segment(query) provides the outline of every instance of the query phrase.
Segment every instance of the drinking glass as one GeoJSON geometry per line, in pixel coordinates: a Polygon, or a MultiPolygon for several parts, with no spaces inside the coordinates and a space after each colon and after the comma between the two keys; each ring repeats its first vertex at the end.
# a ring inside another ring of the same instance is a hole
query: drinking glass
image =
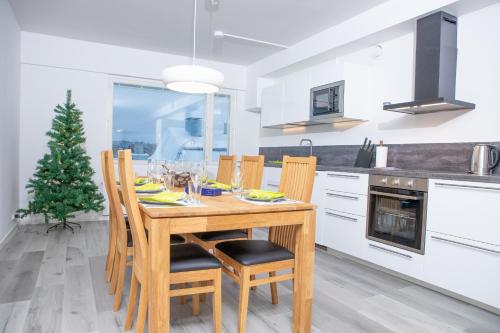
{"type": "Polygon", "coordinates": [[[231,184],[232,191],[235,195],[237,198],[241,198],[242,194],[241,195],[242,185],[242,179],[241,172],[239,166],[237,166],[234,171],[233,174],[231,184]]]}
{"type": "Polygon", "coordinates": [[[199,182],[189,181],[188,182],[188,191],[189,201],[196,204],[200,204],[201,202],[201,185],[199,182]]]}

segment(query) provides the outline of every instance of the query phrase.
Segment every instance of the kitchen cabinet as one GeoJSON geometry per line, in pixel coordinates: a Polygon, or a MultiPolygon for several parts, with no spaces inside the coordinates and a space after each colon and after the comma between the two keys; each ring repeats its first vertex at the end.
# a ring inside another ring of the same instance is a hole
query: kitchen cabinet
{"type": "Polygon", "coordinates": [[[335,191],[366,195],[368,194],[368,186],[369,174],[362,174],[339,172],[327,171],[325,177],[325,188],[335,191]]]}
{"type": "Polygon", "coordinates": [[[426,249],[423,279],[427,282],[453,292],[481,302],[494,307],[500,310],[500,246],[493,245],[462,238],[434,232],[428,232],[426,240],[426,249]]]}
{"type": "Polygon", "coordinates": [[[285,77],[283,81],[284,89],[283,113],[282,118],[283,123],[290,123],[308,121],[310,112],[310,90],[309,73],[306,71],[300,71],[285,77]]]}
{"type": "Polygon", "coordinates": [[[366,217],[352,214],[330,209],[328,204],[326,204],[321,211],[318,211],[319,220],[321,218],[322,230],[321,242],[316,242],[333,249],[353,256],[360,257],[361,255],[362,244],[366,227],[366,217]]]}
{"type": "Polygon", "coordinates": [[[278,82],[273,85],[262,89],[261,100],[262,107],[261,114],[261,127],[271,127],[279,125],[283,123],[284,93],[284,85],[282,82],[278,82]]]}
{"type": "Polygon", "coordinates": [[[278,191],[279,189],[280,180],[281,174],[281,168],[275,167],[266,167],[264,168],[263,179],[262,188],[266,190],[274,191],[278,191]]]}
{"type": "Polygon", "coordinates": [[[500,246],[500,219],[496,208],[500,202],[500,184],[442,180],[431,180],[429,182],[427,225],[427,230],[500,246]]]}

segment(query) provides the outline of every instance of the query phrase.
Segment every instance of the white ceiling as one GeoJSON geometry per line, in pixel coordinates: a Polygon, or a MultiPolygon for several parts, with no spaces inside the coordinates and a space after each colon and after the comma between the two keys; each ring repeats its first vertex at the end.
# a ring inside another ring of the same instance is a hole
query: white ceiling
{"type": "MultiPolygon", "coordinates": [[[[193,0],[45,0],[41,1],[23,0],[9,0],[18,20],[22,30],[70,38],[183,55],[192,55],[192,16],[193,0]]],[[[230,39],[213,39],[213,30],[221,30],[225,32],[287,45],[291,45],[381,3],[386,0],[218,0],[218,5],[212,5],[213,0],[198,0],[197,56],[204,58],[239,64],[250,64],[281,49],[230,39]]]]}

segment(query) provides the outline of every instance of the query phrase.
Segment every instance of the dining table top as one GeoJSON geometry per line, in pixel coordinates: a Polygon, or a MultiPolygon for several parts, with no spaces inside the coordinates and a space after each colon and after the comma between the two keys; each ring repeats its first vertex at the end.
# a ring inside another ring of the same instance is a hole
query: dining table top
{"type": "Polygon", "coordinates": [[[291,200],[282,202],[272,203],[251,202],[237,198],[230,194],[224,194],[220,196],[203,196],[200,205],[186,206],[155,206],[148,204],[140,204],[141,212],[151,218],[168,218],[213,216],[224,215],[255,214],[262,213],[279,212],[294,211],[311,210],[315,208],[313,204],[291,200]]]}

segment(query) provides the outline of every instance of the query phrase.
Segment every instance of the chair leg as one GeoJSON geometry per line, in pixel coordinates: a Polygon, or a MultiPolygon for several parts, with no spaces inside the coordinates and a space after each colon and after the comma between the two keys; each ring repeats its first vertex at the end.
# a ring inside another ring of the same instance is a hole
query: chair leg
{"type": "MultiPolygon", "coordinates": [[[[279,300],[276,281],[272,283],[270,283],[271,294],[272,300],[272,304],[278,304],[279,300]]],[[[273,277],[276,276],[276,272],[269,272],[269,277],[273,277]]]]}
{"type": "Polygon", "coordinates": [[[222,306],[221,295],[221,270],[219,269],[213,282],[215,289],[213,296],[212,303],[213,301],[213,312],[214,332],[216,333],[220,333],[221,331],[222,306]]]}
{"type": "MultiPolygon", "coordinates": [[[[195,294],[193,295],[192,296],[192,312],[194,316],[198,316],[200,313],[200,294],[195,294]]],[[[193,282],[192,285],[194,287],[199,287],[201,283],[197,282],[193,282]]]]}
{"type": "Polygon", "coordinates": [[[136,277],[134,272],[132,272],[131,282],[130,287],[130,293],[128,306],[126,316],[124,327],[126,331],[130,330],[132,327],[133,317],[135,312],[135,308],[137,299],[137,295],[138,281],[136,277]]]}
{"type": "Polygon", "coordinates": [[[114,303],[113,310],[117,312],[120,308],[122,295],[126,272],[126,255],[122,254],[120,254],[119,263],[117,268],[118,270],[118,279],[116,287],[114,303]]]}
{"type": "Polygon", "coordinates": [[[112,277],[113,267],[115,259],[115,253],[116,251],[115,246],[110,246],[108,256],[106,262],[106,282],[111,282],[112,277]]]}
{"type": "Polygon", "coordinates": [[[119,262],[120,254],[116,248],[115,250],[114,260],[113,263],[111,273],[111,282],[109,287],[108,292],[111,295],[115,293],[118,279],[119,267],[119,262]]]}
{"type": "Polygon", "coordinates": [[[146,284],[142,285],[141,286],[139,305],[136,323],[136,328],[135,332],[138,333],[143,333],[145,325],[147,312],[148,302],[148,288],[146,284]]]}
{"type": "Polygon", "coordinates": [[[239,308],[238,329],[238,333],[246,333],[246,325],[248,310],[249,295],[250,285],[250,278],[249,269],[244,266],[240,275],[240,289],[239,308]]]}
{"type": "MultiPolygon", "coordinates": [[[[205,303],[206,301],[206,293],[202,293],[201,295],[200,293],[200,302],[205,303]]],[[[201,286],[205,286],[207,285],[206,281],[202,281],[204,282],[201,282],[201,286]]]]}
{"type": "MultiPolygon", "coordinates": [[[[180,296],[179,299],[180,304],[182,305],[186,304],[186,300],[185,296],[180,296]]],[[[182,283],[178,284],[177,288],[184,289],[182,288],[186,288],[186,284],[185,283],[182,283]]]]}
{"type": "MultiPolygon", "coordinates": [[[[257,286],[252,286],[250,289],[253,291],[256,291],[257,290],[257,286]]],[[[253,274],[251,275],[250,276],[250,280],[255,280],[255,275],[253,274]]]]}

